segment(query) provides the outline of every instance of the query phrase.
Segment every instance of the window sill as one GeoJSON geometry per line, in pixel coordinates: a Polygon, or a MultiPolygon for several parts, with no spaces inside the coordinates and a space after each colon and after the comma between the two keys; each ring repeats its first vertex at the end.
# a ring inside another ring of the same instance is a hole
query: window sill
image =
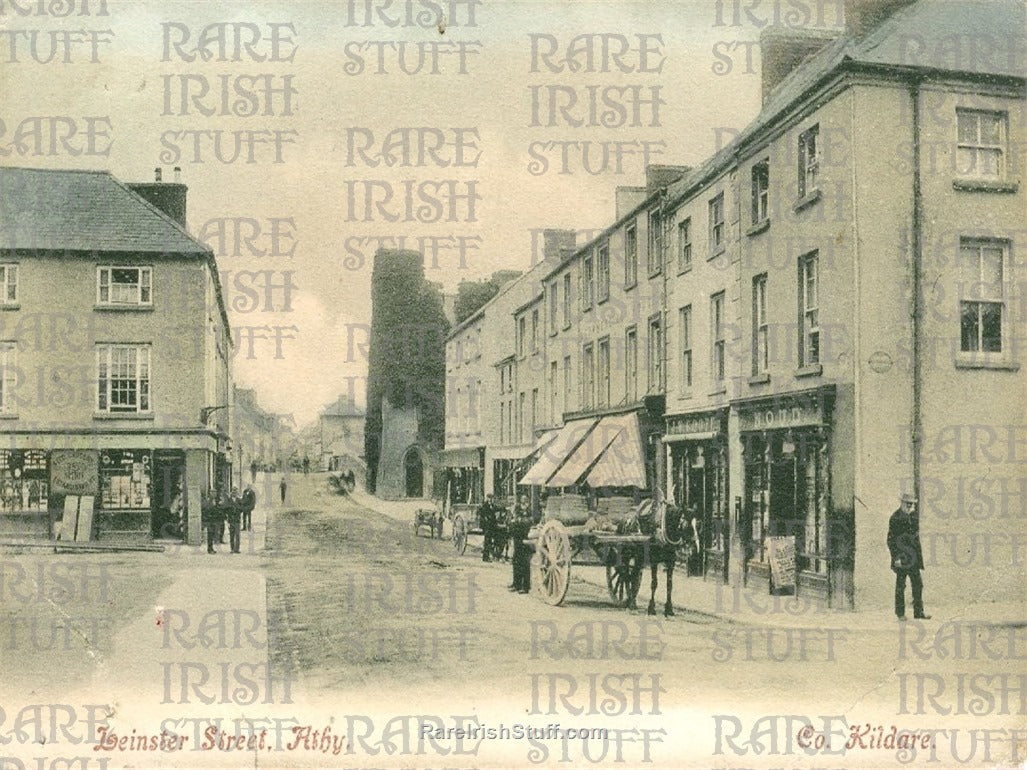
{"type": "Polygon", "coordinates": [[[746,231],[746,236],[751,237],[764,232],[770,228],[770,219],[768,217],[754,224],[746,231]]]}
{"type": "Polygon", "coordinates": [[[711,253],[707,259],[708,261],[716,258],[720,256],[725,253],[726,249],[726,244],[721,244],[721,245],[713,249],[711,253]]]}
{"type": "Polygon", "coordinates": [[[659,269],[648,273],[648,279],[652,279],[658,277],[662,274],[662,269],[659,269]]]}
{"type": "Polygon", "coordinates": [[[691,389],[685,389],[679,393],[678,398],[679,401],[684,400],[688,400],[693,398],[693,394],[691,389]]]}
{"type": "Polygon", "coordinates": [[[96,303],[93,310],[103,311],[151,312],[155,309],[153,305],[116,305],[96,303]]]}
{"type": "Polygon", "coordinates": [[[725,395],[727,391],[726,385],[724,385],[714,390],[707,395],[710,397],[715,397],[725,395]]]}
{"type": "Polygon", "coordinates": [[[625,291],[627,291],[636,287],[638,283],[637,280],[636,280],[629,283],[625,283],[623,287],[625,291]]]}
{"type": "Polygon", "coordinates": [[[567,330],[571,328],[571,323],[569,322],[565,322],[562,327],[562,330],[566,331],[567,330]]]}
{"type": "Polygon", "coordinates": [[[21,306],[19,302],[13,302],[11,303],[0,303],[0,311],[15,311],[20,310],[21,306]]]}
{"type": "Polygon", "coordinates": [[[93,420],[136,420],[151,421],[155,419],[153,412],[93,412],[93,420]]]}
{"type": "Polygon", "coordinates": [[[0,420],[15,420],[19,418],[19,414],[15,412],[0,412],[0,420]]]}
{"type": "Polygon", "coordinates": [[[597,305],[601,305],[609,301],[609,295],[607,295],[607,296],[599,298],[596,303],[597,305]]]}
{"type": "Polygon", "coordinates": [[[821,190],[817,188],[796,201],[793,207],[793,211],[797,213],[812,205],[821,199],[822,195],[821,190]]]}
{"type": "Polygon", "coordinates": [[[749,377],[747,383],[751,386],[766,384],[770,382],[770,374],[765,372],[749,377]]]}
{"type": "Polygon", "coordinates": [[[1017,372],[1020,368],[1020,364],[1016,362],[1004,359],[994,359],[968,358],[958,357],[954,360],[954,364],[957,369],[974,369],[999,370],[1017,372]]]}
{"type": "Polygon", "coordinates": [[[977,192],[1008,193],[1016,193],[1019,189],[1019,183],[1015,181],[1011,182],[993,180],[963,178],[958,178],[953,180],[953,189],[958,191],[977,192]]]}
{"type": "Polygon", "coordinates": [[[797,378],[800,378],[818,376],[822,375],[823,370],[822,364],[817,363],[817,364],[808,365],[796,369],[793,375],[797,378]]]}
{"type": "Polygon", "coordinates": [[[684,267],[679,267],[677,274],[678,276],[683,275],[692,271],[692,266],[690,264],[684,267]]]}

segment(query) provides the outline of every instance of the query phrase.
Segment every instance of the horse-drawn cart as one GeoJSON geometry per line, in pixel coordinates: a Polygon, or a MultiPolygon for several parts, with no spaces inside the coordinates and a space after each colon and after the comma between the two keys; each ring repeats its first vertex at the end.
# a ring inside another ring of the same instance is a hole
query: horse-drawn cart
{"type": "Polygon", "coordinates": [[[413,524],[414,534],[418,535],[423,527],[429,527],[429,536],[434,539],[436,537],[442,539],[444,518],[443,514],[439,511],[433,508],[422,508],[415,511],[413,524]]]}
{"type": "Polygon", "coordinates": [[[677,556],[677,549],[684,541],[686,524],[678,509],[665,503],[646,500],[625,514],[603,517],[589,516],[584,522],[580,513],[556,512],[555,516],[549,513],[532,544],[535,551],[532,561],[532,590],[544,601],[554,606],[562,604],[568,592],[572,565],[597,565],[605,567],[607,587],[611,598],[618,606],[633,608],[640,588],[643,569],[648,566],[652,571],[652,596],[647,610],[655,614],[656,569],[662,563],[667,573],[667,600],[664,614],[673,615],[671,599],[673,566],[677,556]]]}

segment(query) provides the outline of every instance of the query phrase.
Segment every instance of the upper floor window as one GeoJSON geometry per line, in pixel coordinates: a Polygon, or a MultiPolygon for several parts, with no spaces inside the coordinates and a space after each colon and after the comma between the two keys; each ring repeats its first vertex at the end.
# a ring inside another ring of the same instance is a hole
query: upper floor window
{"type": "Polygon", "coordinates": [[[799,135],[798,142],[798,197],[802,198],[818,190],[819,155],[819,125],[815,125],[799,135]]]}
{"type": "Polygon", "coordinates": [[[549,324],[549,335],[555,335],[558,329],[559,311],[558,283],[554,281],[549,284],[548,290],[549,324]]]}
{"type": "Polygon", "coordinates": [[[638,249],[637,228],[635,224],[631,224],[625,228],[625,287],[629,287],[634,286],[637,282],[638,258],[638,249]]]}
{"type": "Polygon", "coordinates": [[[572,360],[570,355],[566,355],[563,360],[563,408],[565,412],[570,410],[571,406],[571,396],[573,389],[572,360]]]}
{"type": "Polygon", "coordinates": [[[540,328],[540,317],[539,310],[537,307],[532,310],[531,322],[532,344],[531,348],[533,352],[538,352],[539,348],[540,328]]]}
{"type": "Polygon", "coordinates": [[[610,340],[608,336],[598,341],[598,373],[597,384],[598,388],[597,401],[599,407],[607,407],[610,403],[610,389],[611,355],[610,340]]]}
{"type": "Polygon", "coordinates": [[[627,329],[625,335],[625,379],[626,399],[627,403],[633,403],[637,398],[638,345],[636,328],[632,326],[627,329]]]}
{"type": "Polygon", "coordinates": [[[752,321],[753,351],[752,374],[757,375],[767,373],[769,365],[768,333],[769,331],[767,313],[767,274],[764,273],[753,278],[752,295],[752,321]]]}
{"type": "Polygon", "coordinates": [[[960,246],[961,278],[960,303],[960,350],[965,353],[1003,353],[1003,326],[1006,320],[1005,265],[1007,254],[1007,244],[1003,241],[983,239],[962,239],[960,246]]]}
{"type": "Polygon", "coordinates": [[[693,377],[692,342],[692,308],[690,304],[679,309],[680,338],[681,356],[680,360],[681,366],[681,387],[687,391],[692,387],[693,377]]]}
{"type": "Polygon", "coordinates": [[[715,254],[720,251],[725,245],[726,230],[725,229],[724,194],[720,193],[709,202],[710,251],[715,254]]]}
{"type": "Polygon", "coordinates": [[[572,277],[569,272],[564,274],[563,283],[563,328],[569,328],[571,322],[572,294],[572,277]]]}
{"type": "Polygon", "coordinates": [[[687,218],[678,224],[678,271],[683,272],[691,269],[692,261],[691,218],[687,218]]]}
{"type": "Polygon", "coordinates": [[[147,306],[152,304],[152,292],[151,288],[152,272],[151,267],[123,267],[101,266],[97,270],[97,301],[99,305],[118,306],[147,306]]]}
{"type": "Polygon", "coordinates": [[[711,330],[712,356],[711,360],[713,377],[716,382],[721,383],[725,379],[726,369],[725,310],[725,292],[720,292],[711,296],[711,330]]]}
{"type": "Polygon", "coordinates": [[[15,264],[0,264],[0,304],[13,304],[18,302],[18,266],[15,264]]]}
{"type": "Polygon", "coordinates": [[[664,235],[663,228],[663,218],[660,210],[654,210],[649,213],[648,232],[648,249],[647,260],[648,276],[654,276],[661,272],[663,260],[664,235]]]}
{"type": "Polygon", "coordinates": [[[752,224],[757,225],[766,221],[769,216],[769,160],[764,160],[753,165],[752,170],[752,224]]]}
{"type": "Polygon", "coordinates": [[[582,263],[581,290],[581,296],[582,310],[586,311],[592,308],[594,303],[594,284],[593,280],[594,276],[594,270],[593,257],[590,255],[583,258],[582,263]]]}
{"type": "Polygon", "coordinates": [[[598,301],[602,302],[609,299],[610,289],[610,266],[609,243],[604,243],[598,248],[597,255],[597,291],[598,301]]]}
{"type": "Polygon", "coordinates": [[[807,366],[818,364],[820,360],[818,300],[818,255],[816,251],[799,258],[799,297],[800,327],[799,366],[807,366]]]}
{"type": "Polygon", "coordinates": [[[13,411],[14,403],[14,393],[17,383],[17,366],[16,361],[17,343],[10,341],[0,341],[0,413],[9,413],[13,411]]]}
{"type": "Polygon", "coordinates": [[[527,321],[526,317],[522,315],[517,322],[517,346],[518,356],[523,357],[525,353],[527,330],[527,321]]]}
{"type": "Polygon", "coordinates": [[[554,360],[550,362],[548,383],[550,399],[549,418],[550,424],[555,424],[558,422],[559,408],[559,395],[558,390],[559,386],[558,379],[558,362],[554,360]]]}
{"type": "Polygon", "coordinates": [[[957,109],[957,174],[964,177],[991,179],[1003,179],[1005,174],[1006,128],[1007,117],[1005,113],[985,111],[957,109]]]}
{"type": "Polygon", "coordinates": [[[582,369],[581,380],[582,378],[582,408],[589,408],[593,406],[594,400],[595,362],[593,345],[589,343],[583,346],[582,369]]]}
{"type": "Polygon", "coordinates": [[[105,344],[97,346],[98,411],[110,413],[144,413],[151,411],[150,396],[150,345],[123,345],[105,344]]]}
{"type": "Polygon", "coordinates": [[[648,360],[648,392],[652,393],[661,391],[664,386],[664,368],[663,364],[664,348],[663,330],[661,317],[659,313],[652,315],[649,321],[648,360]]]}

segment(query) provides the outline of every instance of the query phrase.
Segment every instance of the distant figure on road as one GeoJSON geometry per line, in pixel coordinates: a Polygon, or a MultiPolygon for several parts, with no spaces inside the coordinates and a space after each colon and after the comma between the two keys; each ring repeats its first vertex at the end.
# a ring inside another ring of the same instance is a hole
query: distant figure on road
{"type": "Polygon", "coordinates": [[[492,494],[487,494],[484,502],[479,506],[478,513],[478,521],[484,536],[484,540],[482,554],[482,561],[489,562],[493,559],[495,552],[496,507],[495,507],[492,494]]]}
{"type": "Polygon", "coordinates": [[[308,475],[310,468],[310,461],[309,457],[304,457],[302,465],[303,469],[304,475],[308,475]]]}
{"type": "Polygon", "coordinates": [[[258,464],[255,460],[250,463],[251,483],[255,485],[258,468],[258,464]]]}
{"type": "Polygon", "coordinates": [[[283,476],[279,484],[281,503],[284,504],[286,499],[287,483],[285,477],[283,476]]]}
{"type": "Polygon", "coordinates": [[[920,572],[924,567],[924,562],[919,534],[919,523],[916,497],[906,492],[900,498],[900,508],[890,516],[887,540],[891,561],[891,567],[896,576],[894,603],[896,617],[901,621],[905,620],[905,583],[907,576],[911,582],[914,616],[915,619],[929,619],[924,610],[922,593],[923,584],[920,572]]]}
{"type": "Polygon", "coordinates": [[[237,489],[233,489],[231,495],[226,499],[224,504],[225,516],[228,524],[229,532],[230,553],[240,553],[240,521],[242,513],[242,500],[237,489]]]}
{"type": "Polygon", "coordinates": [[[242,520],[242,530],[247,531],[252,530],[252,513],[256,504],[256,494],[253,486],[247,486],[243,492],[241,498],[242,520]]]}

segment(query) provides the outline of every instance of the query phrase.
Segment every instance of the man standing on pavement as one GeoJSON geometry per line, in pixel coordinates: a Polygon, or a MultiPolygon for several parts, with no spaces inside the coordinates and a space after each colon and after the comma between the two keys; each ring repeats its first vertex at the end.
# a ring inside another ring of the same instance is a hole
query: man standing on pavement
{"type": "Polygon", "coordinates": [[[231,494],[225,501],[225,516],[227,520],[229,529],[230,553],[240,553],[240,521],[242,513],[242,501],[237,489],[233,489],[231,494]]]}
{"type": "Polygon", "coordinates": [[[919,522],[916,497],[905,492],[900,498],[900,508],[890,516],[887,540],[891,561],[891,567],[896,576],[894,605],[897,618],[901,621],[905,621],[905,583],[908,576],[911,585],[914,619],[929,619],[930,615],[925,615],[923,603],[923,584],[920,572],[924,568],[924,563],[919,533],[919,522]]]}
{"type": "Polygon", "coordinates": [[[529,502],[526,496],[521,495],[515,507],[510,525],[510,535],[513,540],[513,558],[512,562],[513,582],[509,589],[523,594],[530,592],[530,569],[531,549],[523,543],[533,525],[529,502]]]}
{"type": "Polygon", "coordinates": [[[241,502],[242,504],[242,530],[247,531],[252,530],[252,513],[256,504],[256,496],[255,491],[251,485],[248,485],[242,494],[241,502]]]}
{"type": "Polygon", "coordinates": [[[487,562],[491,562],[495,551],[495,536],[496,512],[492,494],[488,494],[478,510],[478,521],[483,533],[484,537],[482,556],[482,561],[487,562]]]}
{"type": "Polygon", "coordinates": [[[206,529],[207,539],[207,550],[208,554],[212,554],[216,553],[214,546],[217,535],[218,526],[221,515],[221,508],[216,498],[210,492],[206,492],[201,497],[201,518],[202,526],[206,529]]]}
{"type": "Polygon", "coordinates": [[[281,502],[284,505],[286,499],[287,483],[284,474],[280,481],[279,485],[281,502]]]}

